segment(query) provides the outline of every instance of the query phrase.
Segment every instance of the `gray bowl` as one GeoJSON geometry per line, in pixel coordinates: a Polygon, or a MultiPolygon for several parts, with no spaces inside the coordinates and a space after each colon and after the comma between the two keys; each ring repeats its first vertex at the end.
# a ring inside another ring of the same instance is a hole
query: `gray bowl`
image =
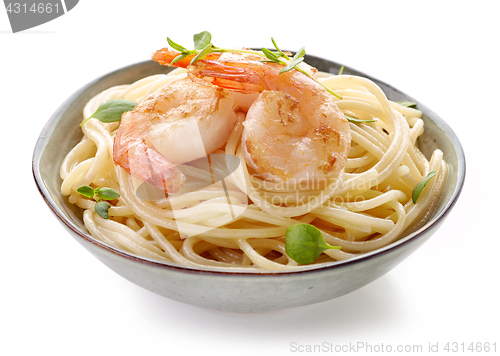
{"type": "MultiPolygon", "coordinates": [[[[162,66],[152,61],[146,61],[117,70],[90,83],[75,93],[58,108],[44,128],[36,144],[33,157],[33,174],[40,193],[59,220],[72,236],[104,264],[125,278],[138,285],[163,296],[182,302],[215,309],[240,312],[261,312],[301,306],[321,302],[347,294],[371,282],[385,274],[411,254],[434,234],[457,201],[463,185],[465,176],[465,157],[460,143],[453,131],[445,122],[425,106],[395,88],[355,70],[345,67],[344,74],[360,75],[376,82],[391,100],[409,100],[417,103],[417,108],[423,111],[426,131],[419,140],[424,153],[428,156],[438,146],[444,153],[444,158],[450,166],[449,175],[444,191],[433,216],[427,224],[403,238],[385,247],[346,261],[336,262],[331,265],[290,272],[226,272],[218,270],[191,268],[144,258],[112,248],[89,235],[82,221],[82,211],[70,203],[60,193],[59,167],[66,154],[83,137],[79,125],[84,104],[95,95],[112,86],[131,83],[148,75],[168,72],[170,68],[162,66]]],[[[320,70],[337,74],[340,68],[339,64],[312,56],[306,56],[306,61],[320,70]]]]}

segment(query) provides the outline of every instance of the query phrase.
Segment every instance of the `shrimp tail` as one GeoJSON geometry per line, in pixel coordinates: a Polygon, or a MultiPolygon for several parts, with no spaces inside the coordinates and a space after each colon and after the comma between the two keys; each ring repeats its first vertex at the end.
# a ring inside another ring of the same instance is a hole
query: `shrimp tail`
{"type": "MultiPolygon", "coordinates": [[[[152,54],[152,59],[162,65],[169,66],[179,67],[183,68],[187,68],[190,64],[193,59],[196,55],[188,55],[172,64],[173,60],[183,53],[167,48],[163,48],[159,50],[152,54]]],[[[220,53],[212,53],[204,58],[212,60],[216,59],[220,57],[220,53]]]]}
{"type": "Polygon", "coordinates": [[[187,178],[182,174],[178,168],[169,162],[162,156],[158,153],[144,144],[139,144],[130,148],[126,154],[121,156],[115,155],[114,163],[123,168],[133,176],[145,182],[147,182],[161,189],[170,194],[177,193],[182,187],[187,178]]]}
{"type": "Polygon", "coordinates": [[[130,174],[138,179],[151,184],[161,189],[170,194],[178,192],[184,184],[186,178],[182,172],[173,164],[168,161],[160,154],[148,146],[142,141],[132,143],[128,140],[121,137],[123,131],[119,131],[115,137],[113,148],[113,159],[115,164],[121,167],[130,174]]]}
{"type": "Polygon", "coordinates": [[[233,91],[244,93],[251,93],[260,92],[268,88],[262,80],[264,76],[260,72],[265,68],[253,67],[248,66],[248,63],[239,63],[216,60],[203,59],[188,67],[188,74],[193,81],[203,84],[210,84],[233,91]]]}

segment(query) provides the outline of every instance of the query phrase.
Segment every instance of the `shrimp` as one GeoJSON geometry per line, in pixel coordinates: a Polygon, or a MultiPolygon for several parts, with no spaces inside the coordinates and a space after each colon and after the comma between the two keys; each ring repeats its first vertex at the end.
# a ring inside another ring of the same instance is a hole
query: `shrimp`
{"type": "MultiPolygon", "coordinates": [[[[296,70],[280,73],[284,66],[274,63],[264,62],[260,55],[237,53],[224,53],[216,58],[199,60],[187,67],[189,76],[195,81],[243,93],[261,93],[249,108],[244,124],[241,145],[247,163],[257,175],[267,180],[279,182],[294,179],[306,180],[331,179],[343,175],[351,140],[350,127],[344,115],[324,88],[313,79],[296,70]]],[[[315,68],[303,66],[311,75],[315,75],[315,68]]]]}
{"type": "MultiPolygon", "coordinates": [[[[182,53],[175,51],[168,48],[163,48],[159,50],[152,54],[152,59],[157,62],[163,65],[183,68],[187,68],[190,64],[195,55],[189,55],[178,61],[172,64],[171,62],[182,53]]],[[[243,94],[239,92],[231,91],[231,94],[235,103],[235,110],[240,110],[246,112],[257,97],[259,93],[247,93],[243,94]]],[[[221,53],[214,52],[209,54],[204,60],[217,60],[221,55],[221,53]]]]}
{"type": "MultiPolygon", "coordinates": [[[[157,62],[163,65],[170,66],[185,68],[187,67],[195,56],[196,55],[190,55],[186,56],[182,59],[174,63],[171,63],[175,58],[181,54],[180,52],[174,51],[167,48],[163,48],[159,50],[152,54],[152,59],[157,62]]],[[[218,59],[221,54],[219,53],[211,53],[204,59],[218,59]]]]}
{"type": "Polygon", "coordinates": [[[340,110],[336,106],[320,101],[317,109],[313,112],[304,113],[298,100],[283,91],[264,91],[251,107],[247,114],[242,135],[242,148],[247,164],[263,179],[276,182],[293,179],[306,182],[324,178],[329,179],[339,176],[345,165],[350,144],[350,135],[349,126],[342,121],[343,115],[339,115],[340,110]]]}
{"type": "Polygon", "coordinates": [[[114,138],[113,153],[113,162],[138,179],[151,183],[167,192],[176,193],[183,185],[186,178],[176,165],[204,157],[213,152],[224,144],[237,120],[237,116],[233,109],[234,103],[228,91],[223,89],[194,83],[188,77],[169,83],[152,94],[143,102],[122,116],[121,124],[114,138]]]}

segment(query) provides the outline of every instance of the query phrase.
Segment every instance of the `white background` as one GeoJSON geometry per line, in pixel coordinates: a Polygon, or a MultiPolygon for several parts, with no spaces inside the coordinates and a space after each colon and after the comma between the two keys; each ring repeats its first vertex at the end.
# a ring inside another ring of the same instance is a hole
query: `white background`
{"type": "Polygon", "coordinates": [[[500,353],[499,230],[500,211],[498,207],[500,71],[498,1],[259,1],[186,1],[180,2],[143,0],[138,2],[82,0],[74,9],[55,21],[12,35],[5,10],[0,7],[0,28],[1,210],[0,354],[5,355],[175,355],[216,353],[221,355],[298,354],[291,343],[304,346],[325,343],[337,345],[362,342],[378,345],[423,345],[424,351],[438,342],[441,349],[448,342],[495,342],[500,353]],[[389,83],[421,101],[449,123],[463,144],[467,160],[467,180],[461,197],[441,229],[426,244],[394,270],[368,286],[343,297],[320,304],[269,313],[241,314],[209,310],[172,301],[137,287],[105,267],[68,235],[39,195],[31,174],[31,156],[37,137],[50,116],[69,95],[93,79],[118,68],[147,59],[153,51],[167,45],[166,36],[190,47],[193,34],[209,29],[217,46],[269,47],[272,35],[282,48],[295,50],[305,45],[308,53],[343,63],[389,83]]]}

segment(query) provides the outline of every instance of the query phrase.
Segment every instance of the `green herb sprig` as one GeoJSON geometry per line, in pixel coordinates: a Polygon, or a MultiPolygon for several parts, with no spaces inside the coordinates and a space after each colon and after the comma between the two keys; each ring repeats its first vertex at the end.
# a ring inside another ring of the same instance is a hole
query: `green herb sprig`
{"type": "Polygon", "coordinates": [[[349,122],[358,123],[372,123],[378,121],[376,120],[365,120],[359,119],[349,115],[344,114],[344,115],[349,122]]]}
{"type": "Polygon", "coordinates": [[[277,51],[277,53],[269,50],[265,48],[262,48],[262,51],[266,57],[271,61],[285,66],[279,73],[283,73],[288,71],[294,69],[304,74],[314,80],[324,88],[328,92],[332,95],[342,100],[342,97],[320,82],[314,78],[306,71],[299,67],[299,65],[304,59],[305,53],[305,48],[303,47],[291,58],[282,51],[278,46],[274,38],[271,38],[273,44],[277,51]],[[287,61],[285,61],[279,58],[283,58],[287,61]]]}
{"type": "Polygon", "coordinates": [[[183,46],[173,41],[171,38],[167,37],[167,41],[171,47],[181,53],[181,54],[174,58],[170,64],[174,64],[174,63],[183,59],[189,56],[194,56],[190,62],[191,65],[198,60],[202,59],[212,53],[218,52],[219,53],[229,52],[238,53],[246,53],[259,54],[259,52],[251,50],[237,49],[229,49],[221,48],[214,46],[212,42],[212,37],[209,31],[203,31],[193,36],[194,48],[193,50],[189,50],[183,46]]]}
{"type": "Polygon", "coordinates": [[[121,121],[121,118],[124,112],[132,111],[138,104],[133,101],[122,99],[111,99],[101,104],[95,112],[88,118],[79,125],[83,126],[86,122],[92,118],[95,118],[102,122],[107,123],[121,121]]]}
{"type": "Polygon", "coordinates": [[[94,211],[104,219],[108,219],[109,217],[108,211],[111,206],[111,204],[104,200],[113,200],[118,198],[121,195],[111,188],[103,187],[99,187],[95,189],[87,185],[81,185],[77,190],[77,192],[86,197],[97,201],[94,207],[94,211]]]}
{"type": "Polygon", "coordinates": [[[427,176],[421,181],[417,183],[412,192],[412,200],[415,205],[422,191],[430,179],[434,177],[436,174],[436,170],[432,170],[434,171],[429,172],[427,176]]]}
{"type": "Polygon", "coordinates": [[[285,250],[288,256],[298,263],[301,264],[309,264],[314,262],[318,258],[321,253],[327,249],[341,249],[341,246],[331,246],[326,243],[320,230],[314,226],[309,224],[300,223],[288,227],[286,234],[285,250]]]}
{"type": "Polygon", "coordinates": [[[174,58],[171,63],[172,64],[189,56],[195,55],[194,56],[189,64],[192,64],[198,60],[202,59],[212,53],[218,52],[219,53],[229,52],[236,53],[249,53],[259,55],[265,57],[268,61],[280,64],[285,67],[279,73],[283,73],[293,69],[297,70],[311,78],[324,88],[331,94],[340,99],[342,99],[342,97],[314,78],[306,71],[299,67],[299,64],[304,61],[305,52],[305,48],[303,47],[291,58],[280,49],[273,38],[271,38],[273,44],[277,52],[274,52],[266,48],[262,48],[262,51],[247,50],[241,49],[231,49],[215,47],[212,43],[212,37],[209,31],[204,31],[193,36],[194,46],[194,50],[189,50],[183,46],[175,42],[167,36],[167,41],[172,48],[180,52],[181,54],[174,58]]]}

